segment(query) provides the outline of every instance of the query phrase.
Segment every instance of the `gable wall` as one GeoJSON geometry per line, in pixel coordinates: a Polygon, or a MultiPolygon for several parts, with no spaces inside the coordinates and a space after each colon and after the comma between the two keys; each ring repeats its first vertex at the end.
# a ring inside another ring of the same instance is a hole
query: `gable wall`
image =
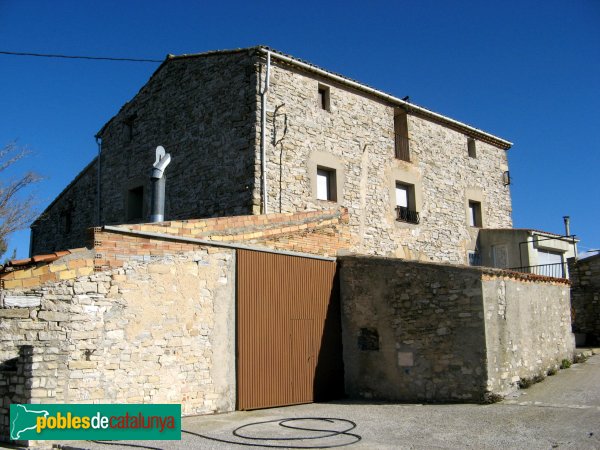
{"type": "MultiPolygon", "coordinates": [[[[101,131],[102,145],[101,164],[101,224],[127,223],[128,189],[143,186],[143,218],[128,222],[146,222],[150,211],[151,192],[150,175],[157,145],[163,145],[173,160],[166,170],[166,194],[165,217],[175,220],[181,219],[249,214],[253,212],[255,173],[254,161],[257,70],[254,57],[248,51],[195,58],[174,59],[164,64],[132,100],[124,105],[119,112],[101,131]],[[131,135],[127,121],[134,117],[131,135]]],[[[73,198],[75,222],[80,230],[95,225],[96,174],[94,169],[79,184],[85,183],[85,191],[80,192],[70,188],[62,196],[73,198]]],[[[79,232],[64,236],[56,232],[55,227],[43,225],[34,230],[34,254],[81,246],[85,244],[79,232]]],[[[49,223],[58,222],[59,204],[52,206],[46,214],[50,219],[49,223]]]]}

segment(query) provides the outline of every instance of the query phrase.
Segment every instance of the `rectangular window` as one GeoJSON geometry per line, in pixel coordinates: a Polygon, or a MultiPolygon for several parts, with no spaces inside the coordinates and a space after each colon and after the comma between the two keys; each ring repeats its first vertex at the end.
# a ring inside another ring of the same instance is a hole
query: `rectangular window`
{"type": "Polygon", "coordinates": [[[419,214],[416,210],[415,205],[414,185],[411,185],[398,182],[397,181],[395,190],[396,198],[396,204],[397,220],[417,224],[420,220],[419,214]]]}
{"type": "Polygon", "coordinates": [[[133,140],[134,128],[134,124],[137,118],[137,114],[133,114],[128,116],[123,120],[124,128],[124,137],[126,142],[130,142],[133,140]]]}
{"type": "Polygon", "coordinates": [[[468,138],[467,144],[468,150],[468,156],[472,158],[476,158],[476,143],[475,139],[471,138],[468,138]]]}
{"type": "Polygon", "coordinates": [[[60,214],[60,223],[61,231],[65,234],[67,234],[71,232],[72,226],[72,210],[70,209],[65,209],[67,210],[63,210],[60,214]]]}
{"type": "Polygon", "coordinates": [[[472,227],[478,227],[478,228],[482,227],[481,203],[474,201],[469,201],[468,205],[469,207],[469,225],[472,227]]]}
{"type": "Polygon", "coordinates": [[[329,111],[330,109],[330,88],[326,86],[320,85],[319,84],[318,91],[318,103],[321,109],[329,111]]]}
{"type": "Polygon", "coordinates": [[[409,190],[409,186],[397,183],[396,186],[396,206],[398,206],[408,208],[409,204],[408,202],[409,190]]]}
{"type": "Polygon", "coordinates": [[[317,167],[317,199],[324,200],[333,201],[337,201],[336,194],[336,177],[335,170],[321,167],[317,167]]]}
{"type": "Polygon", "coordinates": [[[410,162],[410,157],[408,133],[407,113],[403,110],[399,110],[395,112],[394,119],[395,147],[395,158],[405,161],[410,162]]]}
{"type": "Polygon", "coordinates": [[[127,221],[137,220],[141,220],[143,217],[143,211],[144,191],[143,186],[139,186],[128,191],[127,206],[127,221]]]}

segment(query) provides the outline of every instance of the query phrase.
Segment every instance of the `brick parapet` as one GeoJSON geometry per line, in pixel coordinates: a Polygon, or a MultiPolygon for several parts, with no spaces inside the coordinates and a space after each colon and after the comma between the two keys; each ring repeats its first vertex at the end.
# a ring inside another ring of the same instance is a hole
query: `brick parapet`
{"type": "Polygon", "coordinates": [[[166,222],[147,224],[123,225],[112,229],[98,228],[93,229],[93,240],[96,253],[96,270],[122,266],[124,262],[131,259],[146,260],[171,253],[187,252],[194,249],[199,243],[171,240],[169,237],[202,239],[218,243],[232,243],[254,244],[273,249],[308,253],[323,256],[335,256],[339,250],[350,248],[350,236],[347,229],[348,213],[345,208],[285,214],[255,215],[166,222]],[[154,233],[164,237],[144,235],[141,233],[154,233]],[[116,228],[123,229],[121,233],[116,228]]]}
{"type": "Polygon", "coordinates": [[[215,245],[222,243],[240,243],[260,246],[277,250],[301,252],[323,256],[335,256],[338,251],[350,248],[350,235],[348,229],[348,211],[344,208],[285,214],[255,215],[166,222],[149,224],[123,225],[110,229],[98,227],[89,230],[89,245],[92,250],[79,256],[75,253],[61,252],[63,256],[49,263],[43,260],[36,262],[36,257],[30,258],[30,263],[14,270],[0,274],[0,281],[4,289],[27,289],[51,282],[71,279],[112,268],[121,267],[128,261],[148,261],[171,254],[177,254],[196,250],[201,243],[183,241],[188,238],[215,241],[215,245]],[[154,237],[140,233],[155,233],[154,237]]]}
{"type": "Polygon", "coordinates": [[[67,261],[59,259],[50,263],[42,262],[38,264],[21,268],[8,272],[0,273],[0,286],[3,290],[24,289],[35,287],[48,282],[53,282],[74,279],[78,277],[90,275],[94,272],[94,267],[95,263],[94,258],[88,257],[84,257],[80,259],[71,259],[67,261]]]}

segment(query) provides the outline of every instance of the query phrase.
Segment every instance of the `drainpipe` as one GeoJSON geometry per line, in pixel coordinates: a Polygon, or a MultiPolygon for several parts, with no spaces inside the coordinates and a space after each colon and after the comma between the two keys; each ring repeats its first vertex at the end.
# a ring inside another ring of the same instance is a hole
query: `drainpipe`
{"type": "Polygon", "coordinates": [[[170,154],[166,153],[164,148],[161,146],[156,147],[156,159],[151,173],[152,195],[151,209],[150,222],[163,222],[164,220],[165,188],[166,180],[164,176],[164,172],[171,160],[170,154]]]}
{"type": "Polygon", "coordinates": [[[267,58],[265,79],[264,86],[261,92],[261,157],[262,179],[262,199],[263,201],[262,210],[263,215],[268,213],[267,187],[266,164],[266,118],[267,98],[267,94],[269,87],[271,57],[271,53],[267,51],[267,58]]]}
{"type": "Polygon", "coordinates": [[[96,225],[99,226],[101,225],[101,218],[100,216],[101,212],[101,208],[100,204],[101,198],[100,190],[101,186],[101,158],[102,138],[97,135],[96,134],[95,138],[97,145],[98,150],[97,159],[97,183],[96,190],[97,188],[96,197],[96,225]]]}

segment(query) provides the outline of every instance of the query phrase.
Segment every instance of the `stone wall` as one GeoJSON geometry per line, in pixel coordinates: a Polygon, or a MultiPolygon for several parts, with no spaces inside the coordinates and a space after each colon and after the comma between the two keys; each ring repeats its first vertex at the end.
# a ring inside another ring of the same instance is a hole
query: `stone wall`
{"type": "Polygon", "coordinates": [[[342,257],[340,267],[343,340],[346,392],[351,397],[380,399],[398,401],[479,401],[485,389],[486,371],[485,335],[480,275],[476,270],[380,258],[342,257]],[[378,348],[364,346],[368,335],[374,336],[373,342],[378,348]]]}
{"type": "Polygon", "coordinates": [[[184,415],[228,411],[235,409],[234,303],[235,299],[235,259],[233,250],[202,247],[184,254],[151,258],[147,261],[130,261],[119,268],[73,279],[47,283],[37,288],[4,290],[3,295],[30,297],[30,307],[0,309],[3,324],[0,328],[0,362],[17,357],[20,345],[34,348],[29,402],[34,403],[66,402],[97,403],[125,402],[138,403],[181,403],[184,415]]]}
{"type": "Polygon", "coordinates": [[[571,297],[573,312],[573,331],[578,334],[582,334],[582,344],[589,345],[600,345],[600,254],[583,259],[577,260],[569,260],[569,270],[572,284],[571,291],[571,297]]]}
{"type": "Polygon", "coordinates": [[[549,369],[558,367],[563,359],[572,359],[575,348],[571,324],[570,300],[568,283],[548,280],[543,282],[528,281],[499,276],[483,275],[482,288],[484,301],[487,353],[488,390],[495,393],[502,394],[509,392],[520,379],[530,379],[540,375],[544,377],[549,369]]]}
{"type": "MultiPolygon", "coordinates": [[[[8,441],[10,434],[10,404],[25,404],[30,402],[30,392],[34,384],[32,377],[34,362],[33,348],[30,346],[21,346],[18,350],[18,355],[11,359],[0,363],[0,441],[8,441]]],[[[2,316],[2,310],[0,310],[0,317],[7,318],[2,316]]],[[[34,358],[40,360],[39,355],[34,358]]]]}
{"type": "Polygon", "coordinates": [[[96,224],[97,203],[96,199],[97,185],[97,159],[94,159],[63,191],[46,209],[31,226],[31,245],[30,249],[31,255],[46,253],[85,246],[87,240],[87,230],[96,224]]]}
{"type": "Polygon", "coordinates": [[[340,258],[341,299],[346,391],[349,396],[400,401],[483,401],[492,394],[502,395],[516,386],[518,380],[540,374],[573,355],[573,337],[568,325],[570,320],[568,282],[490,269],[474,268],[373,257],[346,256],[340,258]]]}
{"type": "Polygon", "coordinates": [[[342,192],[337,193],[337,203],[348,208],[353,249],[357,253],[393,256],[412,259],[466,263],[467,251],[475,248],[478,228],[468,226],[467,215],[468,199],[481,202],[484,228],[511,228],[511,203],[509,187],[504,185],[502,175],[508,168],[506,151],[481,141],[476,142],[477,158],[468,157],[467,135],[408,112],[410,163],[396,159],[394,151],[394,107],[384,101],[331,81],[275,62],[271,69],[271,82],[268,96],[269,108],[277,111],[268,115],[268,143],[267,147],[269,202],[273,211],[284,212],[331,207],[332,201],[316,200],[315,181],[317,166],[335,169],[342,192]],[[415,200],[421,219],[418,225],[395,221],[395,185],[397,181],[414,185],[415,200]],[[329,109],[323,109],[318,100],[318,89],[324,86],[329,88],[329,109]]]}
{"type": "MultiPolygon", "coordinates": [[[[167,178],[165,217],[175,220],[181,219],[238,215],[254,213],[253,203],[255,160],[255,122],[257,99],[257,65],[252,51],[242,50],[210,54],[200,57],[172,57],[160,66],[147,83],[98,133],[102,140],[101,165],[100,224],[133,223],[145,222],[150,213],[150,170],[155,160],[155,148],[161,144],[173,158],[165,173],[167,178]],[[129,190],[140,187],[142,191],[143,212],[140,218],[128,218],[129,190]]],[[[49,218],[33,230],[34,243],[32,255],[85,245],[81,233],[93,224],[88,217],[95,217],[95,204],[89,201],[96,198],[95,170],[88,170],[79,183],[89,185],[83,193],[69,186],[62,195],[63,199],[51,205],[42,217],[49,218]],[[63,204],[70,199],[73,205],[73,225],[79,227],[71,233],[55,233],[54,226],[63,204]]]]}

